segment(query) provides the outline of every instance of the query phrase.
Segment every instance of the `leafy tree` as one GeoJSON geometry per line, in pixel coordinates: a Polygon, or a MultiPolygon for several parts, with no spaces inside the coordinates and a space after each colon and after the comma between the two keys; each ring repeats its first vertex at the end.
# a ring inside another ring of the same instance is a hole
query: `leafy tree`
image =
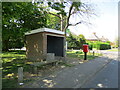
{"type": "Polygon", "coordinates": [[[46,25],[46,14],[43,10],[43,7],[42,6],[38,8],[37,4],[36,3],[32,4],[31,2],[2,2],[2,42],[3,46],[2,49],[4,51],[8,51],[10,47],[11,48],[16,47],[16,46],[21,47],[24,45],[24,33],[27,31],[35,29],[42,27],[45,27],[46,25]]]}
{"type": "Polygon", "coordinates": [[[66,39],[68,43],[68,48],[71,48],[82,49],[82,45],[86,43],[86,39],[85,39],[84,35],[80,34],[79,36],[74,35],[70,33],[68,37],[66,39]]]}
{"type": "Polygon", "coordinates": [[[49,14],[47,14],[47,28],[55,29],[60,30],[60,22],[59,24],[60,20],[58,17],[57,17],[53,15],[49,14]]]}
{"type": "Polygon", "coordinates": [[[8,47],[9,48],[12,46],[16,47],[18,45],[23,46],[24,38],[24,32],[38,28],[43,27],[51,27],[56,29],[60,29],[60,30],[65,32],[65,36],[66,35],[66,31],[69,25],[70,26],[74,26],[82,23],[86,23],[87,20],[82,19],[85,15],[90,16],[94,14],[92,10],[89,5],[81,2],[66,1],[68,2],[47,2],[48,6],[47,8],[45,2],[37,2],[33,3],[29,2],[3,2],[2,5],[2,10],[3,8],[2,15],[2,23],[3,21],[2,28],[3,29],[2,36],[3,50],[8,51],[8,47]],[[70,19],[73,15],[80,16],[81,20],[81,21],[74,23],[74,24],[70,22],[70,19]],[[52,13],[54,12],[50,10],[50,8],[53,10],[57,11],[57,13],[52,13]],[[51,19],[51,21],[50,23],[50,19],[48,20],[47,16],[49,16],[50,16],[51,19]],[[57,18],[53,19],[52,18],[56,17],[57,18]],[[51,23],[53,21],[55,23],[51,23]],[[54,16],[51,16],[49,15],[53,15],[54,16]]]}
{"type": "Polygon", "coordinates": [[[70,33],[68,37],[67,36],[66,40],[68,43],[68,48],[78,47],[76,45],[76,40],[77,42],[76,38],[77,36],[70,33]]]}
{"type": "Polygon", "coordinates": [[[86,42],[86,40],[84,36],[85,35],[79,34],[81,35],[77,36],[77,46],[81,48],[82,48],[83,44],[87,43],[86,42]]]}

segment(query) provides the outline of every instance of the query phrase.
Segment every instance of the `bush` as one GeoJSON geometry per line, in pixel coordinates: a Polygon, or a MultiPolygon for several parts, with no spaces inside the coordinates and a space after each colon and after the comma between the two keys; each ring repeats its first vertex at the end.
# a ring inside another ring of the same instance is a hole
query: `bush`
{"type": "Polygon", "coordinates": [[[93,47],[94,48],[95,48],[99,50],[104,50],[111,49],[111,45],[110,44],[106,42],[97,41],[95,42],[88,42],[89,48],[91,51],[93,47]]]}
{"type": "Polygon", "coordinates": [[[93,49],[93,45],[89,45],[89,49],[92,50],[93,49]]]}
{"type": "Polygon", "coordinates": [[[66,47],[69,49],[77,49],[77,50],[82,48],[78,47],[66,47]]]}
{"type": "Polygon", "coordinates": [[[108,48],[111,49],[111,45],[108,45],[108,48]]]}
{"type": "Polygon", "coordinates": [[[76,54],[83,54],[83,52],[79,51],[77,51],[76,54]]]}
{"type": "Polygon", "coordinates": [[[89,43],[84,43],[87,44],[90,50],[92,50],[93,46],[93,44],[89,43]]]}
{"type": "Polygon", "coordinates": [[[112,49],[111,48],[111,46],[107,44],[100,44],[100,45],[99,49],[102,50],[112,49]]]}

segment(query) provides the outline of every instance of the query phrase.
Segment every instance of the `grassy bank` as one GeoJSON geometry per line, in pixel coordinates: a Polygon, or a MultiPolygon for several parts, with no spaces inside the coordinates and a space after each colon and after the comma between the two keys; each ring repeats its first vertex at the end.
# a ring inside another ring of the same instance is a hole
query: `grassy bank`
{"type": "MultiPolygon", "coordinates": [[[[84,52],[80,51],[68,51],[67,53],[67,57],[76,58],[80,59],[84,59],[84,52]]],[[[102,54],[98,53],[94,53],[94,56],[93,53],[89,52],[87,54],[87,60],[91,60],[94,59],[99,56],[102,56],[102,54]]]]}
{"type": "Polygon", "coordinates": [[[17,88],[18,86],[17,76],[18,77],[17,75],[18,67],[25,67],[25,64],[24,63],[26,59],[24,58],[26,58],[25,51],[11,51],[9,52],[3,52],[2,55],[2,87],[5,88],[17,88]]]}

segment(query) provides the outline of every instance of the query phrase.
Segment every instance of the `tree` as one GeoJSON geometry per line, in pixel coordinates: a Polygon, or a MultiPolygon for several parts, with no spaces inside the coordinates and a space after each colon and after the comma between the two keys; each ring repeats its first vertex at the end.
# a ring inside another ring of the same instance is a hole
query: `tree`
{"type": "Polygon", "coordinates": [[[82,48],[83,44],[87,43],[86,42],[86,40],[84,36],[85,35],[79,34],[81,35],[77,36],[77,46],[81,48],[82,48]]]}
{"type": "Polygon", "coordinates": [[[92,24],[86,21],[89,21],[89,18],[87,17],[92,17],[90,16],[95,15],[93,11],[93,10],[89,4],[82,3],[80,0],[80,2],[68,1],[64,2],[66,1],[62,2],[48,2],[48,8],[50,8],[57,11],[57,13],[55,14],[50,12],[50,10],[49,12],[47,8],[46,13],[53,15],[59,18],[60,18],[60,30],[64,32],[65,32],[64,47],[66,47],[66,43],[65,45],[66,41],[67,31],[68,26],[75,26],[82,23],[87,24],[92,24]],[[70,18],[73,16],[76,16],[74,17],[78,16],[81,20],[77,22],[73,23],[70,22],[70,18]]]}
{"type": "Polygon", "coordinates": [[[83,44],[87,43],[86,42],[86,40],[84,36],[85,35],[80,34],[79,36],[73,35],[71,32],[68,37],[66,39],[68,43],[68,48],[82,49],[83,44]]]}
{"type": "Polygon", "coordinates": [[[47,14],[47,26],[46,24],[47,28],[48,28],[60,30],[60,22],[59,24],[60,20],[58,17],[57,17],[53,15],[49,14],[47,14]]]}
{"type": "Polygon", "coordinates": [[[66,1],[68,2],[48,2],[48,7],[52,9],[57,11],[57,12],[56,14],[49,11],[48,12],[48,8],[46,12],[49,14],[53,15],[61,19],[60,20],[61,31],[64,31],[65,33],[65,37],[66,35],[66,31],[69,25],[70,26],[75,26],[82,23],[87,23],[91,24],[88,22],[87,21],[89,20],[84,20],[81,18],[85,17],[89,17],[96,14],[93,13],[93,10],[89,4],[87,4],[80,2],[66,1]],[[70,19],[72,15],[73,16],[74,15],[79,16],[79,17],[81,20],[73,24],[74,23],[70,23],[70,19]]]}
{"type": "Polygon", "coordinates": [[[7,51],[10,49],[8,48],[18,47],[22,47],[24,44],[24,39],[25,41],[24,34],[25,32],[31,30],[36,29],[42,27],[46,27],[47,20],[46,19],[46,14],[43,10],[43,7],[42,6],[38,8],[38,7],[36,3],[32,4],[31,2],[2,2],[2,31],[2,49],[3,51],[7,51]]]}
{"type": "Polygon", "coordinates": [[[76,41],[77,36],[72,34],[71,32],[68,37],[67,36],[66,40],[68,43],[68,48],[72,48],[77,47],[76,44],[77,39],[76,41]]]}

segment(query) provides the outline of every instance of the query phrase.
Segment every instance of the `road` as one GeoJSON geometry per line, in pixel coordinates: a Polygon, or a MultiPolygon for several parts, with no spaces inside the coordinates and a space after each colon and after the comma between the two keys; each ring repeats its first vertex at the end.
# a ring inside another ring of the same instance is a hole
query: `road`
{"type": "MultiPolygon", "coordinates": [[[[112,52],[108,51],[110,52],[106,51],[102,51],[100,52],[104,53],[105,56],[107,56],[113,60],[108,64],[100,71],[95,75],[94,74],[94,78],[93,76],[89,81],[86,81],[88,82],[84,84],[81,88],[118,88],[118,52],[112,52]]],[[[120,70],[120,67],[119,68],[120,70]]]]}

